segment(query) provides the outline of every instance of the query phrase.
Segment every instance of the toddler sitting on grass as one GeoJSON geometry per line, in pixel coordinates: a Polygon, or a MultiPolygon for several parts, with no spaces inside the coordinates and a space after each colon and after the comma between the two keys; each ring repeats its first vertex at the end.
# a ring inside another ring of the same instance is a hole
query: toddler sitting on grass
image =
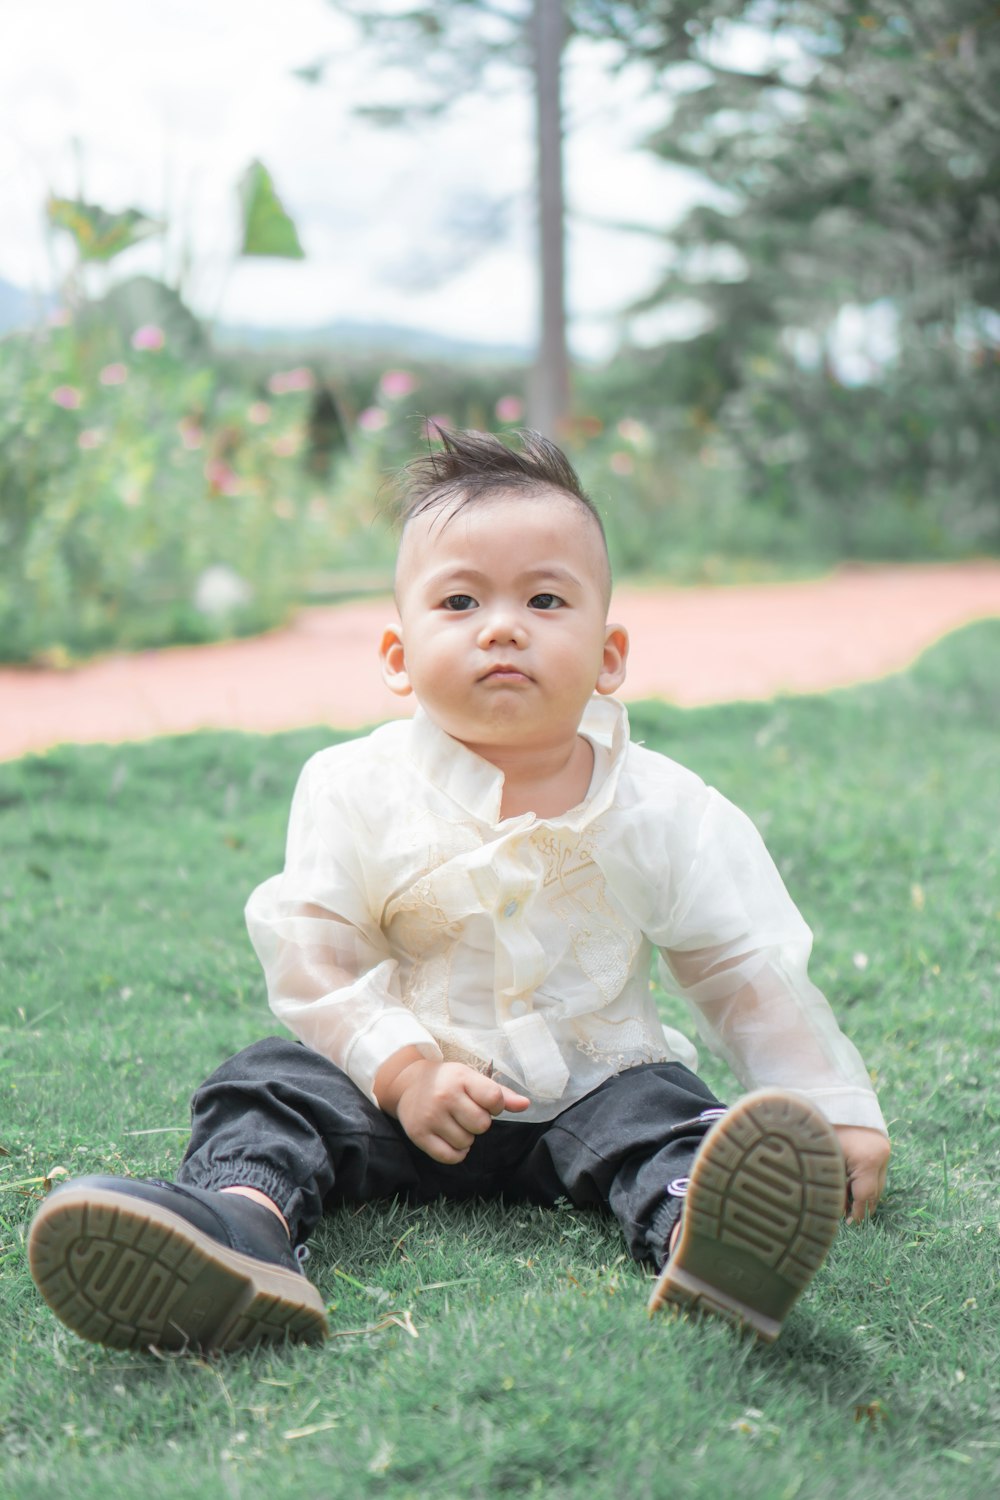
{"type": "Polygon", "coordinates": [[[398,616],[381,640],[382,675],[395,694],[416,696],[416,716],[316,754],[304,768],[292,803],[285,869],[252,893],[246,915],[276,1016],[299,1038],[262,1040],[222,1065],[194,1096],[192,1137],[175,1183],[100,1176],[71,1181],[50,1194],[29,1232],[32,1275],[58,1317],[83,1337],[115,1347],[237,1349],[272,1340],[320,1340],[327,1330],[323,1299],[301,1271],[302,1248],[321,1217],[346,1202],[480,1198],[611,1209],[633,1256],[655,1272],[650,1302],[719,1313],[769,1341],[825,1257],[843,1214],[859,1223],[880,1201],[890,1146],[866,1069],[805,970],[812,940],[751,823],[678,763],[629,741],[627,711],[612,696],[625,680],[628,633],[607,619],[611,582],[602,522],[561,451],[531,432],[513,449],[489,434],[452,434],[405,470],[399,494],[398,616]],[[669,988],[686,1000],[701,1036],[751,1092],[727,1110],[697,1076],[694,1048],[660,1023],[648,980],[654,949],[669,988]]]}

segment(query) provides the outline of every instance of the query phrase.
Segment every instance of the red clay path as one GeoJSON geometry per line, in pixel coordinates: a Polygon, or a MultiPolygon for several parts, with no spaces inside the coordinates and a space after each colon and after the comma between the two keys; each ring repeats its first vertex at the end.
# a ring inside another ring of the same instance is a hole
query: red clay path
{"type": "MultiPolygon", "coordinates": [[[[1000,615],[1000,560],[967,564],[846,569],[818,580],[740,586],[617,590],[612,616],[629,627],[632,643],[625,700],[657,697],[684,706],[825,690],[899,671],[942,635],[977,618],[1000,615]]],[[[381,684],[375,655],[382,625],[394,617],[391,599],[305,609],[290,627],[261,637],[213,646],[187,647],[105,658],[68,671],[0,667],[0,760],[66,742],[125,741],[216,727],[268,732],[316,724],[356,728],[407,712],[408,701],[393,697],[381,684]]]]}

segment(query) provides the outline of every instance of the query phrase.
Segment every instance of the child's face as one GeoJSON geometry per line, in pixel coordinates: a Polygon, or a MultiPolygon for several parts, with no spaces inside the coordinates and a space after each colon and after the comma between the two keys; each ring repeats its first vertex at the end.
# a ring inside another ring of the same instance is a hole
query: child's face
{"type": "Polygon", "coordinates": [[[387,629],[381,647],[384,677],[395,693],[414,693],[428,715],[449,734],[486,756],[505,747],[544,749],[575,738],[585,705],[593,692],[612,693],[624,679],[628,640],[623,628],[606,624],[608,564],[598,526],[580,504],[556,491],[544,496],[502,495],[475,502],[455,512],[431,510],[408,522],[400,548],[396,590],[401,626],[387,629]]]}

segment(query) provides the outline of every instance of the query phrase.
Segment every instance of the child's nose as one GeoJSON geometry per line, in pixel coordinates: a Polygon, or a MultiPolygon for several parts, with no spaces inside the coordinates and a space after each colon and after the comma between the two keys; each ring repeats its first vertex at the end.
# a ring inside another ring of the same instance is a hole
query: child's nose
{"type": "Polygon", "coordinates": [[[512,644],[520,648],[527,643],[527,630],[519,612],[512,608],[498,605],[488,608],[482,609],[480,616],[479,643],[482,648],[502,644],[512,644]]]}

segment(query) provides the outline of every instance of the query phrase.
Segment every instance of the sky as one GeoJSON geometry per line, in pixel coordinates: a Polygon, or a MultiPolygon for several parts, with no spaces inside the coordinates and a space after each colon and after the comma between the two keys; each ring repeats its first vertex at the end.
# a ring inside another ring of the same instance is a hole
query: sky
{"type": "MultiPolygon", "coordinates": [[[[47,194],[78,195],[114,210],[134,206],[169,223],[169,233],[121,257],[113,275],[142,271],[173,277],[185,257],[191,264],[186,293],[198,311],[231,322],[304,328],[338,319],[396,323],[478,341],[532,344],[536,321],[531,189],[533,158],[531,100],[515,90],[459,100],[441,125],[378,130],[351,113],[359,102],[392,100],[409,82],[360,54],[350,24],[323,0],[34,0],[0,0],[0,276],[30,290],[50,288],[68,251],[45,234],[42,209],[47,194]],[[234,260],[237,238],[236,183],[252,158],[263,160],[300,232],[306,261],[234,260]],[[462,226],[492,203],[505,209],[505,230],[470,257],[462,226]],[[331,59],[325,82],[309,88],[292,71],[325,56],[331,59]]],[[[614,81],[598,51],[571,65],[566,88],[568,196],[573,215],[568,248],[571,337],[576,353],[598,359],[613,351],[620,332],[619,310],[654,283],[664,253],[655,236],[613,230],[614,222],[667,226],[696,195],[690,180],[636,147],[643,134],[663,117],[663,101],[642,97],[636,82],[614,81]]],[[[639,335],[671,327],[668,317],[637,328],[639,335]]]]}

